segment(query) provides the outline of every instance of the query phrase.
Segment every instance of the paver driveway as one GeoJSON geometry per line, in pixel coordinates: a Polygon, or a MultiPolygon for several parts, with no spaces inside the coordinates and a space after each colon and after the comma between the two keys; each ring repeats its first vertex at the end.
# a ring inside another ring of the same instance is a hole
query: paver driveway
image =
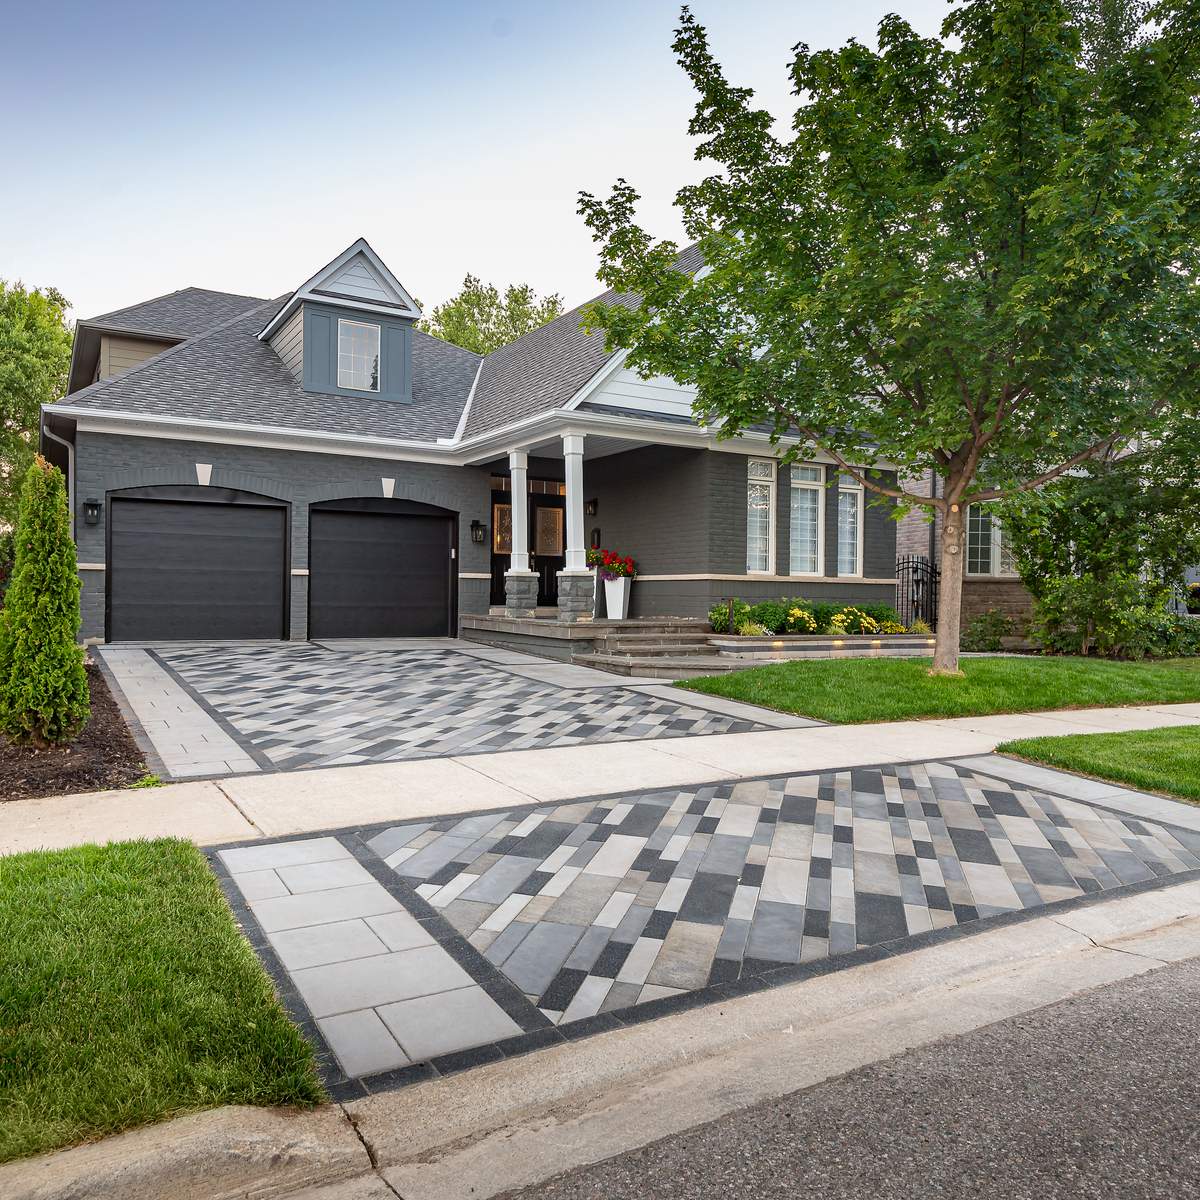
{"type": "MultiPolygon", "coordinates": [[[[750,731],[775,727],[782,722],[758,710],[723,702],[675,700],[661,684],[643,689],[619,677],[497,649],[446,641],[439,643],[284,643],[100,647],[99,651],[151,741],[167,773],[176,777],[350,765],[493,751],[750,731]]],[[[790,725],[811,723],[789,718],[790,725]]]]}
{"type": "Polygon", "coordinates": [[[958,933],[963,926],[1200,872],[1200,833],[1141,820],[987,775],[955,762],[928,762],[691,787],[500,811],[221,850],[211,856],[251,940],[275,976],[285,1002],[317,1045],[331,1091],[344,1098],[775,984],[958,933]]]}

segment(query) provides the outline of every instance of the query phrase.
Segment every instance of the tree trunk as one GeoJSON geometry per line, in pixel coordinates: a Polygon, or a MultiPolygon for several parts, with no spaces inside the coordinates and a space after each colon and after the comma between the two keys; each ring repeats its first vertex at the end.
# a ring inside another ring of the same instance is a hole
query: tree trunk
{"type": "Polygon", "coordinates": [[[956,504],[950,506],[944,513],[941,537],[941,568],[939,588],[938,618],[932,674],[961,674],[959,663],[959,650],[961,631],[961,609],[964,566],[964,508],[956,504]]]}

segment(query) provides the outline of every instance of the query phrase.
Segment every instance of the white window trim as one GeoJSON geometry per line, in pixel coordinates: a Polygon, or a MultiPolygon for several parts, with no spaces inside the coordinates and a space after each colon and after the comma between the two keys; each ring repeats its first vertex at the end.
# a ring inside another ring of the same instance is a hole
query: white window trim
{"type": "Polygon", "coordinates": [[[993,513],[990,535],[991,541],[990,560],[994,567],[999,568],[988,571],[974,571],[970,569],[969,542],[970,522],[971,510],[982,506],[988,502],[978,502],[967,505],[963,545],[965,576],[974,579],[1019,579],[1019,573],[1015,569],[1003,570],[1003,532],[999,521],[993,513]]]}
{"type": "Polygon", "coordinates": [[[836,527],[838,534],[838,555],[837,570],[838,578],[847,579],[864,579],[865,539],[865,489],[858,481],[842,474],[838,478],[839,506],[841,492],[853,494],[857,500],[856,541],[856,571],[844,574],[841,570],[840,559],[840,520],[836,527]]]}
{"type": "Polygon", "coordinates": [[[791,506],[789,502],[789,576],[801,578],[817,578],[825,576],[825,526],[826,512],[825,501],[827,488],[824,478],[824,467],[817,463],[798,463],[793,466],[812,467],[820,468],[822,477],[820,480],[807,480],[798,478],[794,468],[789,472],[791,488],[810,490],[818,492],[817,525],[816,570],[811,572],[796,570],[792,561],[791,516],[791,506]]]}
{"type": "Polygon", "coordinates": [[[770,501],[768,507],[768,561],[766,569],[751,569],[748,564],[749,530],[747,526],[747,575],[764,576],[773,576],[776,572],[776,545],[777,465],[776,460],[764,458],[747,458],[747,513],[750,486],[755,484],[769,487],[770,501]],[[750,463],[768,463],[771,468],[771,479],[755,478],[750,473],[750,463]]]}
{"type": "Polygon", "coordinates": [[[337,342],[335,349],[337,357],[337,386],[346,390],[376,393],[380,391],[382,380],[382,327],[376,323],[338,317],[337,342]],[[374,388],[359,388],[342,381],[342,370],[340,349],[343,326],[354,326],[365,329],[373,329],[377,333],[379,346],[378,355],[379,368],[377,382],[374,388]]]}

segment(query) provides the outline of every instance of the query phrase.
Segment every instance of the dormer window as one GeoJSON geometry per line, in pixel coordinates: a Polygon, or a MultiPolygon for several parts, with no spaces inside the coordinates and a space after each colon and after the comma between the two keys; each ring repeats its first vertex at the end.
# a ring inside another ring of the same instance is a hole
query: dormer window
{"type": "Polygon", "coordinates": [[[338,365],[337,378],[339,387],[354,390],[378,392],[380,387],[380,349],[381,331],[379,325],[344,319],[338,319],[338,365]]]}

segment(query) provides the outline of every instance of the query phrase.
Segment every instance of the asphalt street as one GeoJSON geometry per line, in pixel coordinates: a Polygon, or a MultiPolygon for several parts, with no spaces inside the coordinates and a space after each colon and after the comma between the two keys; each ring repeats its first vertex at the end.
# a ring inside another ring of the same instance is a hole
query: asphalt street
{"type": "Polygon", "coordinates": [[[1200,958],[1084,994],[1068,1001],[894,1058],[516,1193],[523,1200],[672,1200],[676,1198],[889,1200],[987,1196],[991,1200],[1200,1198],[1200,958]]]}

